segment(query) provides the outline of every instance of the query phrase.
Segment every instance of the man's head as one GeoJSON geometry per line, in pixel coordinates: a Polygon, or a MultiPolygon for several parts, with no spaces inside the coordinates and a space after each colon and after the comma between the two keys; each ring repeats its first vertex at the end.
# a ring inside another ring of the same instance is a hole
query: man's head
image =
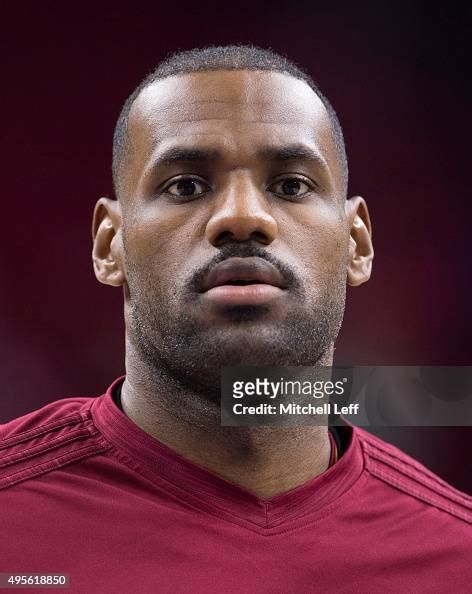
{"type": "Polygon", "coordinates": [[[344,312],[346,284],[359,285],[369,278],[373,254],[366,203],[359,197],[346,200],[347,168],[341,130],[333,109],[307,76],[284,59],[258,48],[227,47],[193,51],[170,59],[142,84],[125,105],[115,132],[113,173],[118,200],[100,199],[94,214],[94,264],[97,277],[103,283],[124,287],[128,350],[154,373],[165,373],[211,399],[218,398],[221,365],[311,365],[321,361],[328,364],[344,312]]]}

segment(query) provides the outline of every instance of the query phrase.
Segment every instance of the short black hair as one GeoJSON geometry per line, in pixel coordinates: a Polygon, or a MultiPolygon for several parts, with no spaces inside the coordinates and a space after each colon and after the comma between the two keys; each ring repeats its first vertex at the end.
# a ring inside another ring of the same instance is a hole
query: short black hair
{"type": "Polygon", "coordinates": [[[132,105],[142,90],[157,81],[174,75],[206,71],[223,70],[247,70],[274,71],[290,75],[297,79],[305,81],[319,97],[325,107],[330,118],[336,147],[340,161],[343,177],[343,189],[347,192],[348,168],[346,152],[342,129],[336,113],[330,102],[322,93],[312,77],[292,61],[269,49],[265,49],[252,45],[228,45],[226,46],[212,46],[174,53],[158,64],[152,72],[144,78],[126,100],[122,108],[116,124],[113,140],[113,150],[112,167],[113,183],[116,197],[119,193],[119,179],[122,165],[128,152],[128,117],[132,105]]]}

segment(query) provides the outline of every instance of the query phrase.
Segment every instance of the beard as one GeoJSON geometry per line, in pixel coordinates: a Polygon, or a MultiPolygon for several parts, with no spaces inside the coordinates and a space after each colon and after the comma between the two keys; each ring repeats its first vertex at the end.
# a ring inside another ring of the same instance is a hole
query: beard
{"type": "Polygon", "coordinates": [[[197,282],[211,266],[198,271],[184,287],[157,280],[140,266],[136,265],[127,257],[128,284],[129,291],[126,320],[129,339],[150,372],[181,391],[195,394],[213,404],[220,403],[221,367],[226,366],[312,366],[320,363],[333,344],[338,334],[344,313],[346,289],[346,272],[341,268],[324,272],[324,281],[317,284],[316,289],[310,292],[303,288],[296,275],[279,261],[262,249],[243,245],[223,250],[211,265],[232,256],[254,256],[264,258],[277,266],[290,282],[290,297],[293,307],[289,307],[282,319],[273,320],[270,306],[233,306],[224,311],[224,323],[206,323],[194,313],[197,282]]]}

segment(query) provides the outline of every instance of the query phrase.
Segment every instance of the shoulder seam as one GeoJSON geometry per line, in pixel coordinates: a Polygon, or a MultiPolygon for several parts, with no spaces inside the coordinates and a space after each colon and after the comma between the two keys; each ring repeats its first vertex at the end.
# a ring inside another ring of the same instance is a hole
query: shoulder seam
{"type": "Polygon", "coordinates": [[[113,447],[103,438],[94,443],[83,446],[80,448],[60,455],[38,464],[13,473],[4,477],[0,481],[0,489],[9,487],[23,481],[49,472],[86,457],[105,452],[113,447]]]}
{"type": "Polygon", "coordinates": [[[367,470],[371,475],[380,480],[419,500],[427,503],[434,507],[446,512],[468,523],[472,523],[470,515],[454,507],[433,500],[423,493],[416,492],[415,490],[408,487],[389,473],[386,473],[377,469],[367,467],[367,470]]]}
{"type": "Polygon", "coordinates": [[[407,459],[400,458],[393,455],[389,452],[375,447],[371,449],[371,443],[367,448],[367,455],[372,458],[386,465],[412,480],[422,485],[415,473],[419,474],[429,481],[427,486],[432,490],[436,492],[440,495],[456,503],[465,505],[467,501],[467,497],[459,491],[440,479],[432,473],[424,472],[422,468],[414,465],[407,459]],[[399,467],[395,462],[409,467],[408,469],[399,467]],[[411,468],[416,472],[410,471],[411,468]]]}
{"type": "Polygon", "coordinates": [[[82,422],[92,417],[91,416],[88,410],[85,414],[77,413],[73,413],[55,420],[47,422],[35,428],[16,433],[8,438],[0,439],[0,450],[21,443],[30,439],[44,434],[51,430],[61,428],[77,422],[82,422]]]}
{"type": "MultiPolygon", "coordinates": [[[[25,430],[15,430],[13,425],[10,435],[0,440],[0,490],[48,473],[85,458],[100,454],[109,450],[112,446],[100,432],[94,424],[89,406],[84,406],[82,402],[75,401],[71,404],[79,408],[71,412],[69,407],[69,414],[60,414],[60,410],[51,409],[52,419],[35,425],[35,412],[31,413],[31,417],[24,419],[25,426],[30,426],[25,430]]],[[[7,424],[6,432],[10,430],[7,424]]]]}
{"type": "Polygon", "coordinates": [[[431,471],[412,459],[405,453],[403,458],[391,452],[390,448],[386,448],[383,443],[371,438],[371,437],[368,433],[366,438],[364,435],[361,439],[366,443],[368,447],[377,450],[383,454],[410,467],[445,487],[452,488],[448,483],[436,475],[431,471]]]}
{"type": "Polygon", "coordinates": [[[98,431],[94,426],[86,426],[71,430],[67,435],[54,438],[49,441],[46,447],[42,443],[22,450],[16,454],[8,456],[4,459],[0,458],[0,468],[3,468],[15,463],[15,462],[29,459],[40,453],[42,454],[57,448],[58,447],[79,439],[96,435],[98,431]]]}
{"type": "Polygon", "coordinates": [[[373,476],[413,497],[469,523],[472,523],[472,515],[467,509],[467,497],[434,475],[429,476],[429,471],[422,472],[422,468],[411,463],[406,456],[405,460],[377,447],[368,440],[361,440],[366,460],[366,470],[373,476]],[[412,481],[420,486],[422,486],[443,499],[443,501],[438,501],[426,493],[422,492],[410,485],[406,484],[406,480],[412,481]],[[387,468],[379,468],[381,463],[387,468]],[[424,483],[420,480],[424,476],[424,483]],[[402,464],[407,468],[402,468],[402,464]]]}

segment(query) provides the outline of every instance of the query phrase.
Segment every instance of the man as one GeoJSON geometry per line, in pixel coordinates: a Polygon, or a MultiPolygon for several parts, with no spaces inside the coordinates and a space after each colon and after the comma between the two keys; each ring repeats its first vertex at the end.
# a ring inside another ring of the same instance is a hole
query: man
{"type": "Polygon", "coordinates": [[[126,329],[126,378],[120,378],[99,398],[66,398],[2,426],[0,451],[1,571],[15,574],[68,573],[73,592],[178,593],[433,592],[469,592],[472,575],[471,500],[394,447],[347,423],[341,427],[228,427],[220,425],[220,375],[223,365],[331,365],[345,304],[346,284],[357,286],[369,280],[373,256],[370,219],[362,197],[347,198],[347,164],[341,129],[333,108],[308,76],[279,55],[253,47],[229,46],[180,53],[164,62],[141,84],[124,105],[114,136],[113,174],[117,200],[101,198],[96,205],[93,224],[93,263],[99,282],[123,288],[126,329]]]}

